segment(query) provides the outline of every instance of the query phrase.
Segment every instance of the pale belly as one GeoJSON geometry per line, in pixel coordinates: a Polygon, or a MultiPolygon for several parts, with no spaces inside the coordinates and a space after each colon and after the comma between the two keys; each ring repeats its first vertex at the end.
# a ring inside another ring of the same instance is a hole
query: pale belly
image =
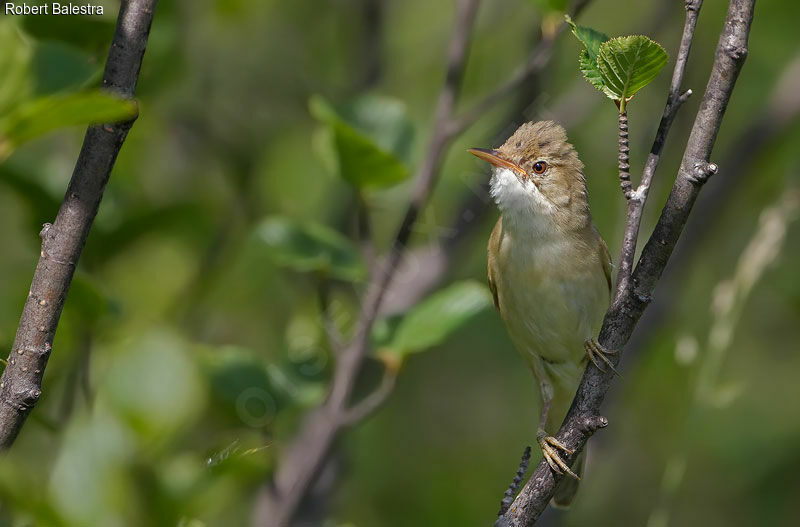
{"type": "Polygon", "coordinates": [[[587,258],[584,252],[566,242],[545,244],[511,244],[503,239],[496,265],[495,283],[501,313],[515,347],[529,362],[535,373],[543,367],[556,387],[569,390],[576,388],[585,365],[584,340],[597,336],[609,299],[608,284],[599,255],[592,254],[587,258]]]}

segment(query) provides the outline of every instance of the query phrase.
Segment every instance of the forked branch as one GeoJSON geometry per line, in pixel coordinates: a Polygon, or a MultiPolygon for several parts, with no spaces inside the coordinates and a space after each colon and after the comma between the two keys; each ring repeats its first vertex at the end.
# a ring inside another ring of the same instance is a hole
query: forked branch
{"type": "MultiPolygon", "coordinates": [[[[755,0],[731,0],[723,29],[717,47],[709,81],[697,114],[676,180],[653,233],[644,248],[629,282],[618,284],[614,300],[606,315],[598,339],[605,348],[620,350],[627,343],[636,324],[649,303],[653,290],[669,259],[703,183],[716,169],[709,159],[726,108],[747,53],[748,38],[752,21],[755,0]]],[[[567,460],[572,462],[597,428],[588,424],[599,419],[600,407],[614,377],[612,371],[602,372],[590,364],[585,372],[570,409],[556,437],[576,453],[567,460]]],[[[533,525],[549,502],[561,476],[555,475],[545,462],[541,462],[507,513],[498,520],[500,524],[516,527],[533,525]]],[[[674,78],[680,80],[688,49],[700,1],[687,2],[687,20],[684,36],[689,35],[687,46],[682,44],[674,78]]],[[[632,256],[635,250],[635,235],[632,246],[623,248],[632,256]]],[[[660,155],[662,144],[655,144],[653,155],[660,155]]],[[[657,164],[656,158],[648,178],[648,185],[657,164]]],[[[671,94],[676,93],[680,86],[673,83],[671,94]]],[[[619,353],[612,356],[615,364],[619,362],[619,353]]]]}

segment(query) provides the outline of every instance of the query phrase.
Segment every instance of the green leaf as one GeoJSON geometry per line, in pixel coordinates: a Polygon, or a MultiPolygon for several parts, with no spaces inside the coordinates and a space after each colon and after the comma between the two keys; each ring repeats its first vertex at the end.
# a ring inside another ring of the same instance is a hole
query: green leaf
{"type": "Polygon", "coordinates": [[[609,36],[599,31],[586,27],[576,25],[569,15],[565,15],[565,21],[570,27],[572,32],[584,46],[590,62],[596,64],[600,46],[606,41],[611,40],[609,36]]]}
{"type": "Polygon", "coordinates": [[[466,281],[453,284],[435,293],[410,310],[400,322],[392,338],[386,347],[393,354],[401,358],[408,354],[424,351],[441,343],[451,334],[468,322],[476,315],[492,304],[491,295],[485,286],[473,281],[466,281]]]}
{"type": "Polygon", "coordinates": [[[411,174],[401,159],[408,158],[413,130],[405,114],[405,107],[398,101],[380,96],[365,96],[339,108],[335,108],[319,96],[313,96],[308,103],[312,115],[327,126],[329,133],[326,137],[318,135],[315,139],[328,141],[328,147],[317,145],[317,150],[324,153],[323,158],[330,164],[331,150],[337,171],[341,177],[356,187],[387,187],[406,180],[411,174]]]}
{"type": "Polygon", "coordinates": [[[597,67],[596,63],[592,62],[588,55],[588,53],[584,48],[579,57],[579,67],[586,80],[596,88],[606,94],[607,89],[601,73],[597,67]]]}
{"type": "Polygon", "coordinates": [[[635,93],[648,84],[655,78],[667,62],[668,58],[666,51],[659,44],[644,36],[636,36],[616,37],[602,44],[597,57],[598,65],[605,84],[609,91],[620,103],[620,111],[625,111],[625,104],[635,93]]]}
{"type": "Polygon", "coordinates": [[[58,128],[74,125],[116,122],[129,119],[137,115],[137,106],[133,101],[125,100],[98,90],[64,95],[45,96],[23,104],[0,118],[0,157],[1,160],[3,151],[7,154],[21,144],[58,128]]]}
{"type": "MultiPolygon", "coordinates": [[[[72,92],[98,85],[102,77],[103,62],[94,60],[91,56],[77,49],[63,43],[54,41],[41,42],[36,45],[30,67],[35,82],[35,94],[40,95],[46,95],[61,92],[72,92]]],[[[40,18],[53,18],[51,17],[36,17],[40,18]]]]}
{"type": "Polygon", "coordinates": [[[144,437],[166,440],[172,433],[177,433],[193,422],[205,406],[207,391],[206,379],[201,375],[196,356],[188,344],[177,335],[166,331],[154,330],[135,339],[121,341],[112,354],[111,365],[105,376],[97,395],[144,437]]]}
{"type": "Polygon", "coordinates": [[[613,98],[609,93],[597,64],[597,55],[602,44],[610,39],[606,34],[590,28],[582,26],[577,26],[568,15],[565,15],[565,20],[570,27],[573,33],[584,46],[579,56],[579,67],[586,80],[596,88],[613,98]]]}
{"type": "Polygon", "coordinates": [[[317,272],[345,280],[357,281],[365,276],[365,267],[357,249],[349,240],[336,231],[320,224],[312,223],[300,223],[284,217],[271,217],[261,221],[256,230],[257,239],[265,245],[274,261],[279,265],[301,272],[317,272]]]}
{"type": "MultiPolygon", "coordinates": [[[[0,79],[0,116],[30,96],[33,88],[33,78],[30,67],[30,63],[33,52],[32,48],[22,36],[16,25],[8,21],[8,16],[5,20],[0,19],[0,79]]],[[[2,148],[2,141],[0,137],[0,148],[2,148]]]]}
{"type": "Polygon", "coordinates": [[[26,33],[41,41],[53,41],[62,42],[74,48],[82,50],[100,59],[107,50],[114,32],[115,24],[113,20],[94,16],[76,16],[70,17],[68,25],[64,23],[60,16],[54,16],[27,15],[21,18],[21,24],[26,33]]]}

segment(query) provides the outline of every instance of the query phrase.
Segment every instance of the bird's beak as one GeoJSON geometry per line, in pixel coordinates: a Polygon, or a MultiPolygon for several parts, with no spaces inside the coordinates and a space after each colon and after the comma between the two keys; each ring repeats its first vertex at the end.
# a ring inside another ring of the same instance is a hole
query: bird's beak
{"type": "Polygon", "coordinates": [[[488,162],[493,165],[498,167],[510,169],[524,178],[528,176],[527,172],[518,165],[502,157],[499,151],[491,149],[475,148],[469,148],[468,152],[483,160],[488,162]]]}

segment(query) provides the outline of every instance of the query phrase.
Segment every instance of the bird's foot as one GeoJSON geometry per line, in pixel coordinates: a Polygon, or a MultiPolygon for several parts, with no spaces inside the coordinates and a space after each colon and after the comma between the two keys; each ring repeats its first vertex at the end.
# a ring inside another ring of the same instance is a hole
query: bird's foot
{"type": "Polygon", "coordinates": [[[580,479],[561,458],[559,450],[570,455],[574,454],[574,450],[569,449],[562,442],[558,441],[555,437],[549,436],[543,430],[539,430],[537,436],[537,440],[542,450],[543,457],[553,471],[559,474],[565,473],[578,480],[580,479]]]}
{"type": "Polygon", "coordinates": [[[617,350],[608,350],[601,345],[599,343],[596,339],[592,338],[586,340],[583,345],[590,361],[601,371],[606,373],[606,369],[603,365],[603,363],[611,369],[617,376],[621,376],[608,357],[608,355],[612,355],[617,353],[617,350]]]}

